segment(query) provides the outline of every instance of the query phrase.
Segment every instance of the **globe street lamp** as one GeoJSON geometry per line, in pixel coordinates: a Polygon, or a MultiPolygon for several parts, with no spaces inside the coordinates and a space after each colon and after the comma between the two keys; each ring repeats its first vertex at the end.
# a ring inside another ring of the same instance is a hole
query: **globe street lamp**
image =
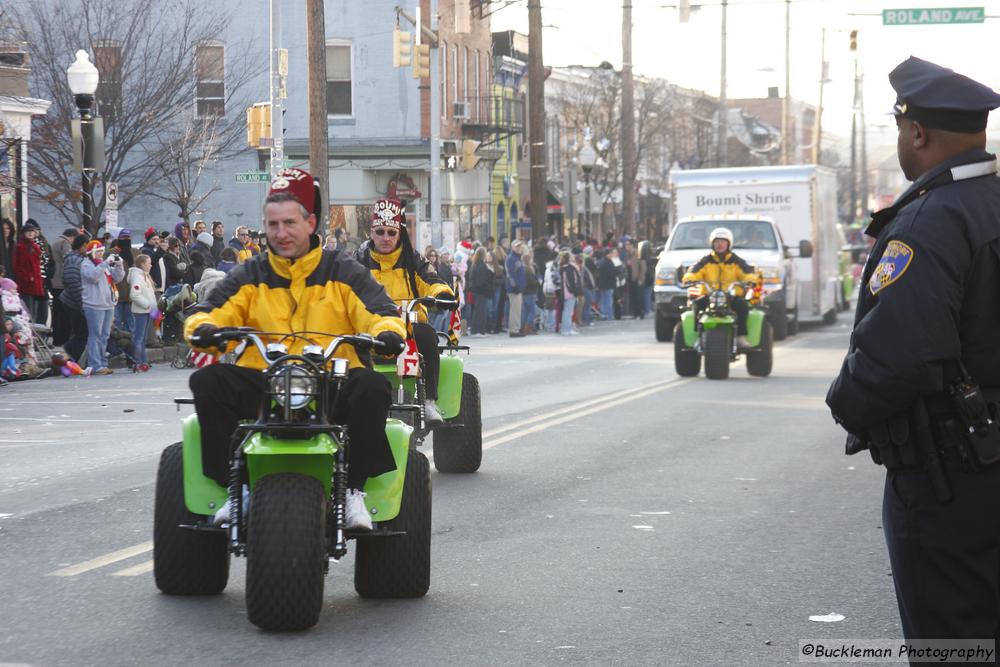
{"type": "Polygon", "coordinates": [[[93,185],[91,173],[103,169],[103,124],[100,118],[95,118],[91,112],[94,102],[94,97],[99,81],[99,71],[90,61],[86,50],[77,50],[76,59],[67,70],[67,76],[69,87],[75,98],[75,102],[80,114],[80,119],[72,121],[72,135],[74,143],[74,169],[81,172],[83,218],[82,222],[84,229],[93,234],[97,233],[92,221],[93,205],[93,185]]]}
{"type": "Polygon", "coordinates": [[[592,234],[591,219],[590,180],[591,174],[598,157],[597,152],[588,143],[580,150],[579,157],[579,163],[584,175],[585,187],[585,197],[586,225],[588,234],[592,234]]]}

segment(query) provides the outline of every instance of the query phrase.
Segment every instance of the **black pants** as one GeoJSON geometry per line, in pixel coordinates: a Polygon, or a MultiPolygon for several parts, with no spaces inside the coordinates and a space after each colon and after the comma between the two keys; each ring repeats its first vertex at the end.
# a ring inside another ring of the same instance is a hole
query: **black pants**
{"type": "Polygon", "coordinates": [[[904,634],[906,638],[1000,638],[1000,511],[1000,465],[976,475],[948,470],[954,497],[947,505],[936,500],[926,473],[921,470],[888,471],[886,479],[883,504],[883,523],[904,634]]]}
{"type": "MultiPolygon", "coordinates": [[[[739,297],[730,297],[729,305],[736,315],[737,335],[744,336],[747,334],[747,323],[749,311],[749,306],[745,298],[739,297]]],[[[697,319],[700,312],[708,307],[708,295],[700,298],[695,301],[695,315],[697,319]]]]}
{"type": "MultiPolygon", "coordinates": [[[[261,408],[264,390],[263,375],[260,371],[227,364],[213,364],[194,372],[189,379],[201,428],[203,473],[224,486],[228,486],[232,440],[231,436],[239,420],[256,418],[261,408]]],[[[348,480],[351,488],[362,489],[366,479],[395,469],[395,464],[385,431],[385,424],[391,401],[391,388],[387,379],[372,370],[359,368],[351,370],[332,408],[332,422],[347,425],[350,441],[348,456],[348,480]]]]}
{"type": "Polygon", "coordinates": [[[88,339],[88,328],[86,319],[81,310],[77,310],[63,304],[69,323],[70,334],[63,346],[64,350],[74,361],[79,362],[86,348],[86,344],[88,339]]]}
{"type": "Polygon", "coordinates": [[[61,302],[60,295],[63,290],[58,288],[51,289],[52,299],[51,307],[52,311],[51,325],[52,333],[52,343],[56,346],[62,346],[70,336],[70,326],[66,306],[61,302]]]}
{"type": "Polygon", "coordinates": [[[437,335],[435,330],[428,323],[414,323],[411,328],[419,353],[423,356],[426,399],[436,400],[438,396],[438,384],[440,368],[440,354],[438,348],[437,335]]]}

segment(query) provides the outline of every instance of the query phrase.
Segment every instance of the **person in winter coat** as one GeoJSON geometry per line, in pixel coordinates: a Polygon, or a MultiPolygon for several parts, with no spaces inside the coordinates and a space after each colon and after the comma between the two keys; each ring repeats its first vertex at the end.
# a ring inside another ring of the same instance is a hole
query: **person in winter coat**
{"type": "Polygon", "coordinates": [[[174,236],[180,241],[180,252],[181,262],[190,265],[189,248],[192,242],[191,229],[189,223],[182,221],[176,224],[174,228],[174,236]]]}
{"type": "Polygon", "coordinates": [[[72,240],[70,252],[64,257],[62,275],[64,287],[59,299],[68,317],[70,332],[69,336],[63,345],[65,352],[71,356],[73,360],[79,362],[85,350],[88,336],[88,328],[86,319],[83,313],[81,265],[85,259],[84,248],[88,241],[87,233],[81,233],[72,240]]]}
{"type": "Polygon", "coordinates": [[[151,270],[150,275],[158,292],[163,290],[163,278],[160,266],[160,260],[166,250],[161,246],[162,237],[153,227],[149,227],[144,234],[145,242],[140,249],[140,254],[146,255],[151,258],[151,270]]]}
{"type": "Polygon", "coordinates": [[[521,260],[525,271],[525,288],[523,293],[522,310],[522,332],[527,335],[537,335],[536,323],[540,286],[533,258],[533,252],[527,243],[522,248],[521,260]]]}
{"type": "Polygon", "coordinates": [[[492,316],[489,322],[492,333],[502,333],[507,305],[506,278],[506,270],[505,265],[507,254],[502,245],[495,245],[489,252],[492,257],[492,265],[494,273],[494,289],[491,312],[492,316]]]}
{"type": "Polygon", "coordinates": [[[15,248],[13,266],[13,279],[17,284],[19,293],[33,319],[42,325],[46,322],[37,320],[38,303],[46,300],[45,288],[41,270],[42,250],[36,240],[39,233],[39,226],[30,218],[22,228],[20,237],[15,248]]]}
{"type": "Polygon", "coordinates": [[[188,267],[188,263],[183,259],[182,250],[183,252],[182,243],[178,237],[170,237],[168,241],[168,248],[161,259],[161,271],[164,280],[163,287],[165,292],[171,287],[175,285],[182,284],[185,273],[188,267]]]}
{"type": "Polygon", "coordinates": [[[50,277],[52,300],[52,340],[54,345],[62,347],[70,336],[70,326],[69,315],[66,311],[66,306],[62,303],[60,296],[64,289],[63,275],[64,269],[64,258],[72,251],[72,241],[80,233],[75,227],[69,227],[63,233],[51,246],[52,256],[52,272],[50,277]]]}
{"type": "Polygon", "coordinates": [[[228,242],[227,247],[231,248],[235,251],[237,259],[237,263],[243,263],[255,255],[251,246],[251,234],[249,228],[242,226],[236,228],[234,235],[228,242]]]}
{"type": "Polygon", "coordinates": [[[565,336],[576,335],[580,333],[573,327],[573,316],[577,300],[583,296],[583,289],[580,274],[568,251],[564,251],[559,254],[560,276],[561,280],[562,312],[560,333],[565,336]]]}
{"type": "Polygon", "coordinates": [[[106,375],[114,372],[108,367],[107,350],[107,342],[110,335],[118,294],[116,284],[125,277],[124,262],[119,254],[112,254],[105,261],[103,244],[96,240],[88,243],[86,247],[87,259],[81,263],[81,274],[83,289],[82,296],[83,310],[88,326],[87,354],[89,367],[92,374],[106,375]]]}
{"type": "Polygon", "coordinates": [[[212,222],[212,232],[211,230],[212,241],[211,245],[212,267],[217,267],[218,263],[221,259],[221,252],[227,246],[224,238],[225,230],[224,224],[217,220],[212,222]]]}
{"type": "Polygon", "coordinates": [[[0,261],[2,261],[7,277],[13,277],[13,257],[16,244],[16,228],[13,222],[5,217],[0,220],[0,247],[0,261]]]}
{"type": "Polygon", "coordinates": [[[582,294],[578,300],[577,305],[577,321],[586,326],[591,326],[593,317],[592,306],[596,290],[594,276],[589,269],[586,262],[587,256],[581,252],[573,255],[575,263],[581,278],[582,294]]]}
{"type": "Polygon", "coordinates": [[[521,257],[524,249],[524,243],[516,239],[511,246],[511,250],[506,260],[506,292],[509,305],[508,326],[509,337],[522,337],[526,334],[522,331],[522,312],[523,296],[527,286],[526,281],[525,267],[521,257]]]}
{"type": "Polygon", "coordinates": [[[489,311],[489,302],[493,293],[494,274],[488,265],[488,254],[485,247],[479,247],[472,256],[472,263],[468,270],[467,279],[468,290],[473,298],[473,308],[470,325],[470,335],[484,338],[487,334],[487,318],[489,311]]]}
{"type": "Polygon", "coordinates": [[[219,261],[216,268],[220,271],[227,274],[238,265],[237,254],[235,250],[231,247],[227,247],[222,250],[219,261]]]}
{"type": "Polygon", "coordinates": [[[211,253],[211,247],[212,239],[211,235],[206,232],[202,232],[189,250],[189,254],[191,262],[184,276],[184,283],[192,287],[201,281],[202,273],[208,268],[215,268],[211,253]]]}
{"type": "Polygon", "coordinates": [[[134,326],[132,334],[137,372],[144,372],[149,370],[146,342],[148,327],[150,322],[151,314],[156,308],[157,299],[154,284],[150,274],[152,266],[151,258],[147,255],[141,254],[135,259],[135,266],[130,269],[127,277],[130,295],[130,306],[133,316],[134,326]]]}
{"type": "Polygon", "coordinates": [[[617,278],[617,271],[612,258],[612,254],[618,252],[612,249],[607,251],[599,250],[598,252],[596,280],[597,284],[599,307],[602,317],[606,320],[614,320],[614,294],[617,278]]]}
{"type": "Polygon", "coordinates": [[[131,241],[131,230],[126,228],[120,230],[117,239],[108,250],[108,254],[117,254],[123,259],[123,266],[126,276],[117,284],[118,298],[115,308],[114,324],[120,330],[132,333],[133,322],[132,311],[130,307],[130,287],[128,283],[127,274],[134,265],[134,258],[131,241]]]}

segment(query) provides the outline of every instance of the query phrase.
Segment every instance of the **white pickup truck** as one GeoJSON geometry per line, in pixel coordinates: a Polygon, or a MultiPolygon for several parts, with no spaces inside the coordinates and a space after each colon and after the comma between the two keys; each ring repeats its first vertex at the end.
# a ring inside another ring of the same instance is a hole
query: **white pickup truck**
{"type": "Polygon", "coordinates": [[[748,263],[758,268],[763,275],[764,305],[777,341],[797,332],[798,322],[799,286],[793,256],[807,258],[813,253],[810,242],[802,241],[797,250],[786,248],[777,223],[769,217],[737,215],[710,215],[682,218],[674,227],[658,260],[654,285],[656,338],[660,341],[671,340],[673,329],[687,305],[687,294],[680,282],[684,272],[710,251],[708,240],[711,231],[719,227],[728,228],[734,235],[733,251],[748,263]]]}

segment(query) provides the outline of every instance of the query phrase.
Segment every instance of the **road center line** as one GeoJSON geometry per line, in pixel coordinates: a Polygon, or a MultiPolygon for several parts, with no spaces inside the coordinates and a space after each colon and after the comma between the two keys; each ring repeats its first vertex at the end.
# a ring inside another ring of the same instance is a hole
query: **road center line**
{"type": "Polygon", "coordinates": [[[154,567],[154,562],[151,560],[124,569],[113,573],[112,576],[129,577],[135,577],[152,571],[154,567]]]}
{"type": "Polygon", "coordinates": [[[661,388],[680,381],[680,377],[673,379],[644,385],[622,392],[615,392],[590,399],[546,413],[532,417],[485,432],[481,435],[484,439],[492,437],[511,430],[518,429],[537,422],[547,420],[571,412],[576,413],[580,410],[611,400],[616,400],[629,397],[654,388],[661,388]]]}
{"type": "MultiPolygon", "coordinates": [[[[605,400],[587,409],[574,408],[572,413],[564,416],[555,418],[520,431],[506,435],[484,443],[482,449],[486,450],[527,435],[546,430],[554,426],[603,411],[607,409],[669,389],[691,382],[695,378],[683,379],[679,378],[655,385],[638,393],[634,392],[613,400],[605,400]]],[[[520,429],[527,421],[517,424],[513,427],[520,429]]],[[[539,418],[547,418],[551,415],[544,415],[533,420],[537,422],[539,418]]]]}
{"type": "Polygon", "coordinates": [[[153,542],[150,541],[129,547],[74,565],[59,569],[48,574],[48,576],[71,577],[115,563],[152,550],[153,548],[153,542]]]}

